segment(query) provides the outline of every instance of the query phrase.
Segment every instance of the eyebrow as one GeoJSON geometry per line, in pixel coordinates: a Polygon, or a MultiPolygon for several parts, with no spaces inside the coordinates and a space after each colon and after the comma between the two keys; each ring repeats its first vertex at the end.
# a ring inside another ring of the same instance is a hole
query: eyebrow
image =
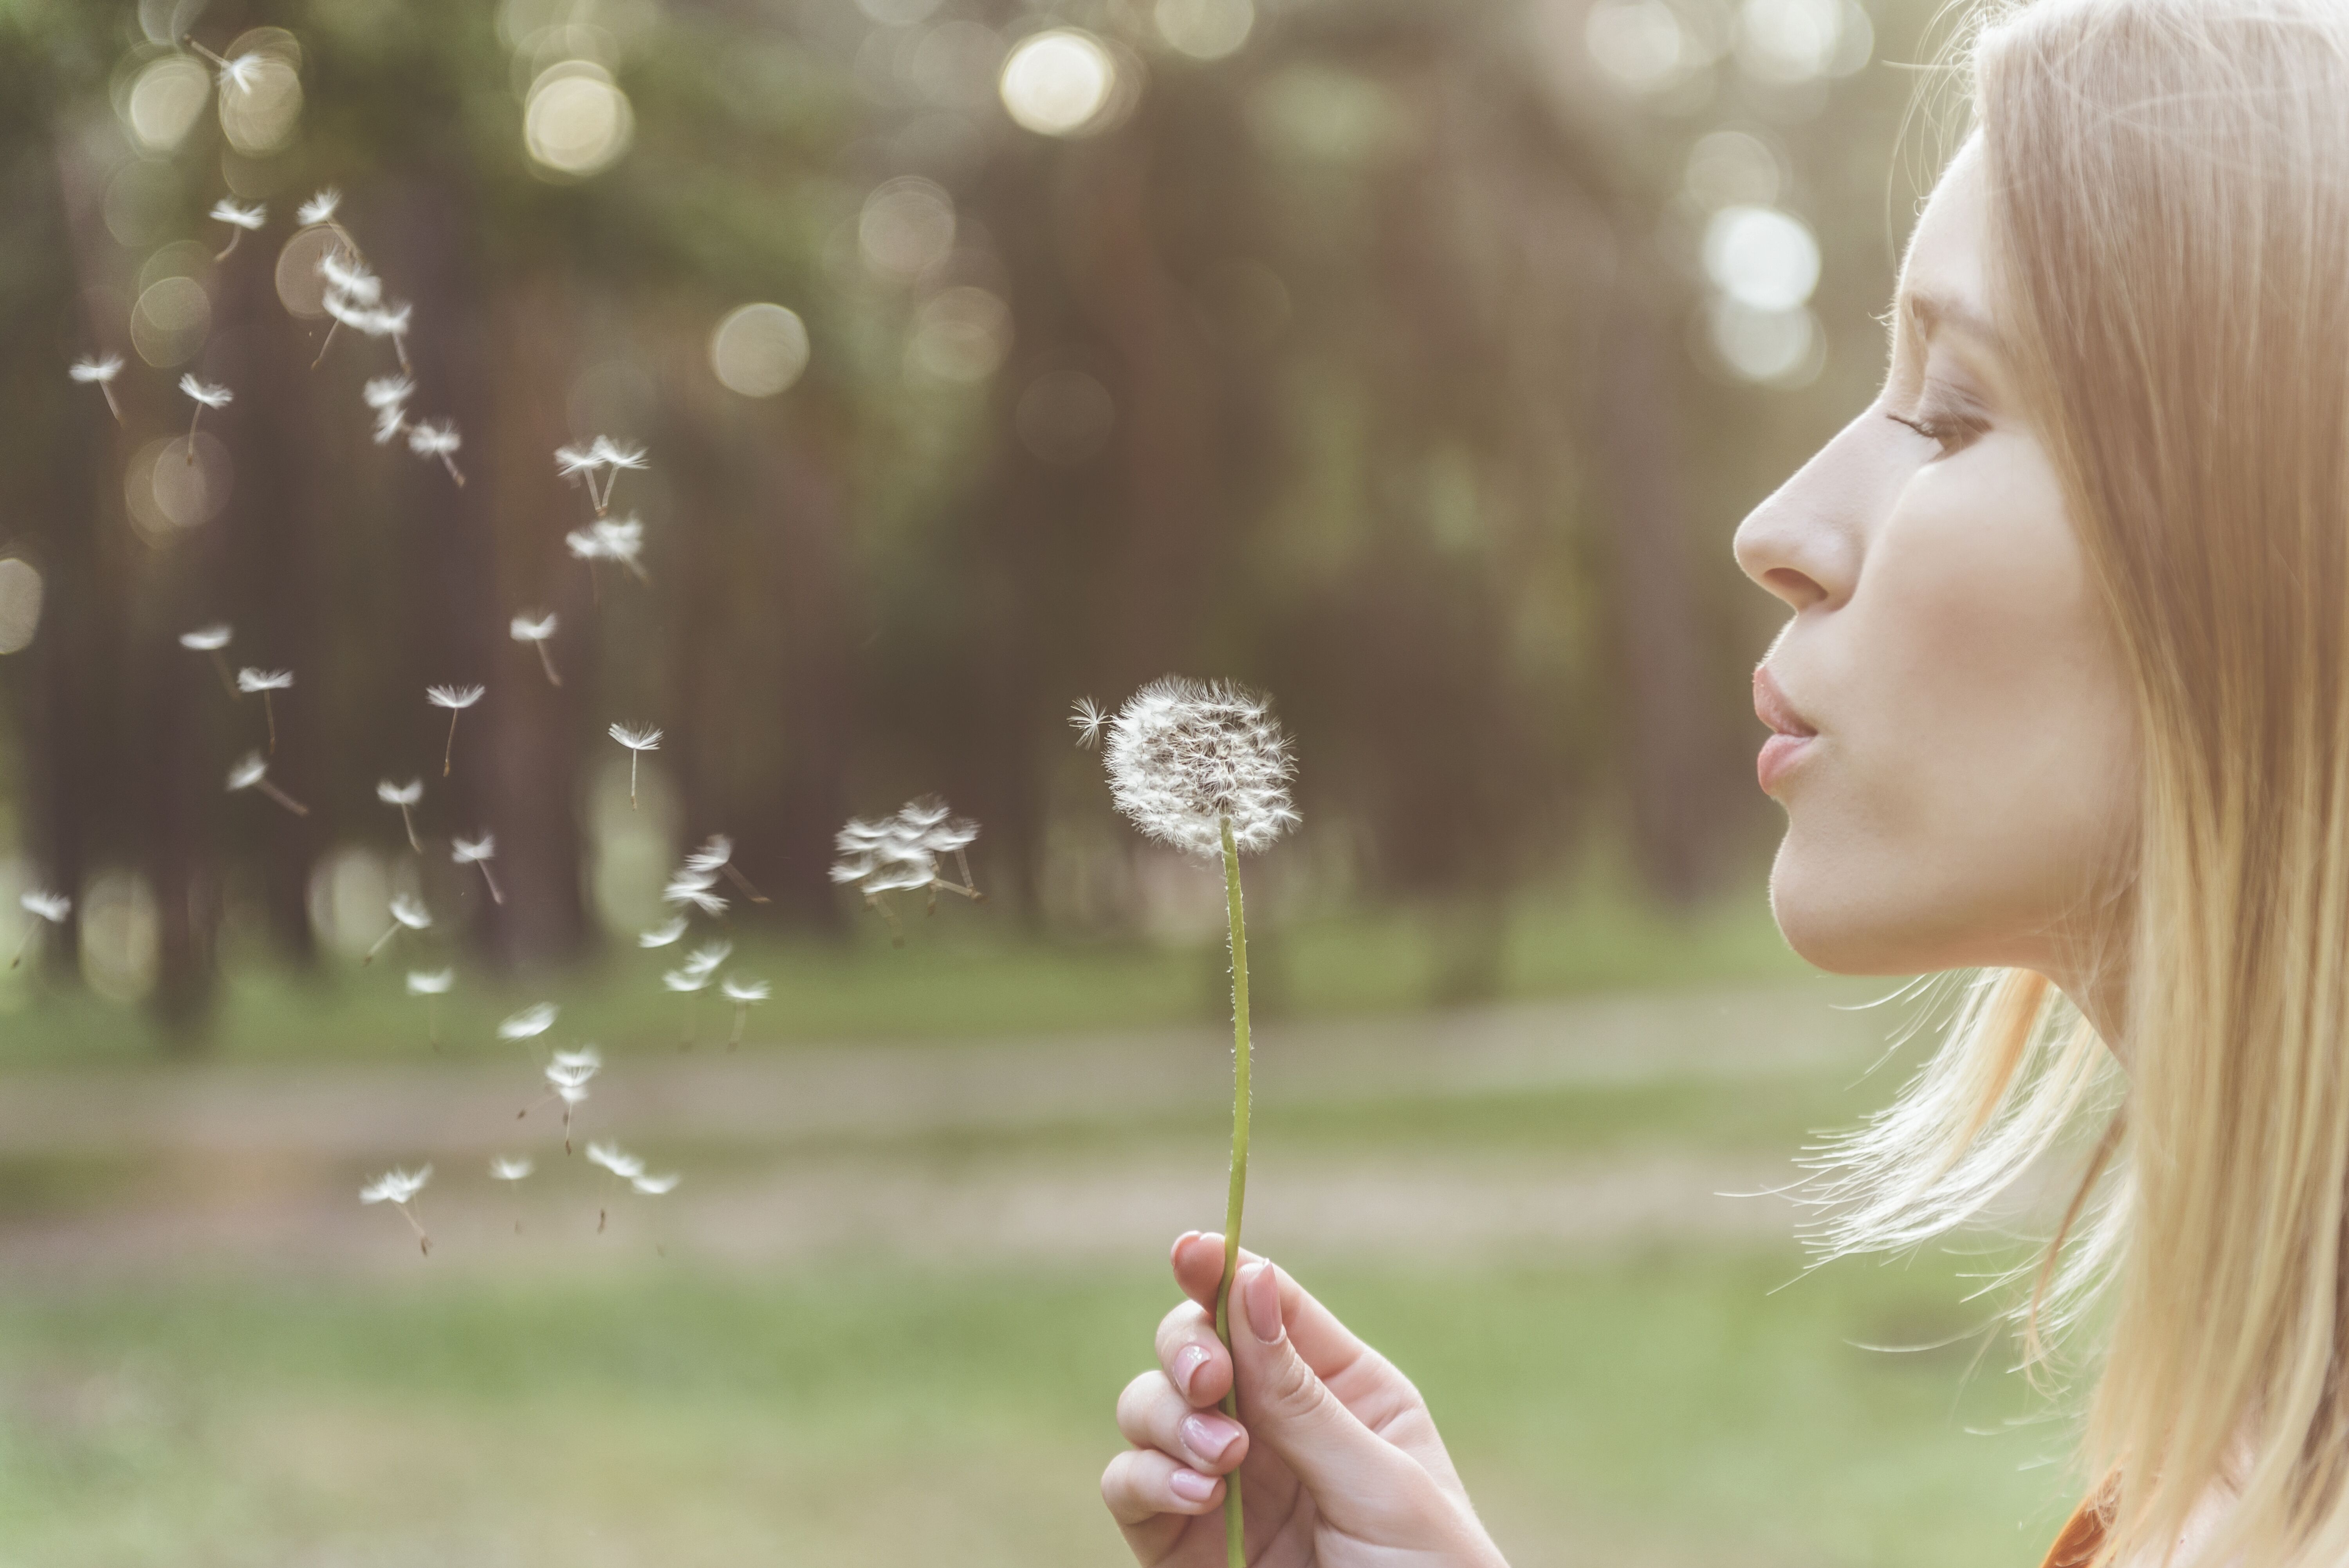
{"type": "Polygon", "coordinates": [[[1965,333],[1995,351],[2002,348],[2002,337],[1990,320],[1968,305],[1949,296],[1927,292],[1913,292],[1904,296],[1904,307],[1922,337],[1930,337],[1934,330],[1944,327],[1965,333]]]}

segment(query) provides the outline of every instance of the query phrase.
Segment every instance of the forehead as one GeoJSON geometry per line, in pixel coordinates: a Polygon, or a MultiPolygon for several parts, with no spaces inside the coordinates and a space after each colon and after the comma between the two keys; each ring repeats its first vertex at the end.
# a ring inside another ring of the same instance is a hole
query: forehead
{"type": "Polygon", "coordinates": [[[1905,315],[1912,298],[1925,296],[1946,301],[1978,317],[1987,317],[1989,309],[1986,271],[1987,201],[1981,141],[1978,136],[1969,140],[1948,166],[1929,200],[1910,240],[1900,279],[1899,302],[1905,315]]]}

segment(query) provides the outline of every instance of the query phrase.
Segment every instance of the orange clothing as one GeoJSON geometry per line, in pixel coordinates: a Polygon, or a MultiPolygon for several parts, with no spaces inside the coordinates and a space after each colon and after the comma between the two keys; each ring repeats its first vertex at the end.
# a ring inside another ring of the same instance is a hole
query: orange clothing
{"type": "Polygon", "coordinates": [[[2100,1491],[2083,1501],[2057,1537],[2043,1563],[2043,1568],[2085,1568],[2102,1543],[2105,1529],[2100,1491]]]}

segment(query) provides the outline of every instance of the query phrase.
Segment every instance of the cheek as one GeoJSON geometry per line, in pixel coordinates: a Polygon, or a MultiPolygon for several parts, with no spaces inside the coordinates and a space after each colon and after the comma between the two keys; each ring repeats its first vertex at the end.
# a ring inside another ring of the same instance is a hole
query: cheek
{"type": "Polygon", "coordinates": [[[2085,566],[2052,477],[2023,442],[2008,437],[2005,446],[1921,472],[1873,536],[1852,598],[1819,627],[1813,672],[1830,746],[1795,795],[1773,890],[1793,941],[1834,949],[1845,966],[1913,971],[1980,963],[2035,961],[2030,946],[2075,909],[2131,818],[2129,704],[2085,566]]]}

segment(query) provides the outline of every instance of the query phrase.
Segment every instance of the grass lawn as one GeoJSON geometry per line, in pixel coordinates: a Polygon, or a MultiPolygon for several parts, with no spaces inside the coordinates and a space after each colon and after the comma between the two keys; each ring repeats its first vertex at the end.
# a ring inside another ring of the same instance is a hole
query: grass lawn
{"type": "MultiPolygon", "coordinates": [[[[19,1280],[0,1295],[0,1535],[8,1563],[33,1568],[201,1568],[265,1563],[465,1564],[1114,1564],[1123,1550],[1099,1509],[1094,1477],[1116,1445],[1110,1409],[1169,1299],[1160,1273],[941,1273],[850,1263],[794,1278],[651,1266],[628,1276],[512,1282],[419,1272],[405,1284],[229,1281],[45,1293],[19,1280]]],[[[1844,1264],[1789,1285],[1795,1257],[1693,1251],[1569,1267],[1478,1268],[1448,1275],[1353,1262],[1302,1269],[1311,1285],[1421,1382],[1482,1505],[1519,1568],[1588,1563],[1989,1568],[2035,1563],[2073,1490],[2061,1466],[2029,1467],[2063,1446],[2059,1422],[2013,1425],[2034,1406],[1978,1340],[1899,1355],[1855,1345],[1941,1343],[1971,1324],[1952,1264],[1844,1264]]]]}

